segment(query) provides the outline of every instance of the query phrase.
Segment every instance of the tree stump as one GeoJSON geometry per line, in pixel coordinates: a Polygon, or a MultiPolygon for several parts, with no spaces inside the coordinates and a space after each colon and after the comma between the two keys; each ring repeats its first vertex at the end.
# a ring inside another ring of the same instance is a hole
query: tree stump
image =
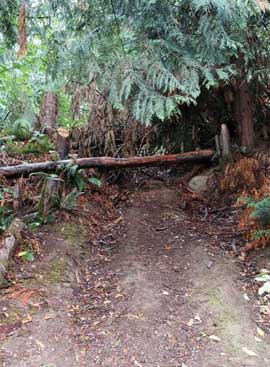
{"type": "Polygon", "coordinates": [[[59,128],[57,131],[57,148],[58,154],[60,159],[63,159],[67,158],[70,152],[70,134],[69,130],[63,128],[59,128]]]}
{"type": "Polygon", "coordinates": [[[224,157],[228,157],[231,155],[230,140],[230,136],[229,131],[226,125],[224,124],[222,124],[221,127],[221,132],[220,139],[222,151],[222,156],[224,157]]]}
{"type": "Polygon", "coordinates": [[[61,181],[56,177],[49,177],[44,180],[42,188],[41,193],[40,199],[36,207],[41,218],[45,219],[49,218],[48,217],[52,212],[53,208],[55,205],[56,196],[60,193],[61,181]]]}
{"type": "Polygon", "coordinates": [[[7,235],[8,236],[4,237],[3,242],[0,248],[0,286],[3,282],[5,277],[5,275],[8,269],[10,259],[13,254],[18,243],[21,241],[22,237],[22,231],[24,227],[24,223],[19,219],[14,219],[7,231],[7,235]]]}

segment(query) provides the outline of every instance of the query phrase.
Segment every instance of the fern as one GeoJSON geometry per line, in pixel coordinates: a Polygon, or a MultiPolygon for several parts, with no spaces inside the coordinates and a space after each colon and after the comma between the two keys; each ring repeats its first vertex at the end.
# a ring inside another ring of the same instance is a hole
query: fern
{"type": "Polygon", "coordinates": [[[14,125],[12,129],[12,133],[14,134],[16,138],[20,140],[24,140],[28,139],[32,136],[33,130],[32,124],[27,120],[23,119],[18,119],[20,120],[15,121],[14,125]]]}
{"type": "Polygon", "coordinates": [[[256,219],[261,226],[266,226],[270,224],[270,201],[269,197],[266,197],[256,202],[250,202],[247,206],[252,207],[252,211],[250,215],[251,218],[256,219]]]}
{"type": "Polygon", "coordinates": [[[73,189],[70,193],[63,197],[60,202],[60,209],[64,209],[63,210],[69,211],[73,210],[76,205],[76,200],[77,202],[78,197],[82,195],[82,193],[77,191],[76,189],[73,189]]]}
{"type": "Polygon", "coordinates": [[[269,241],[270,239],[270,229],[264,229],[262,230],[255,230],[252,234],[251,238],[253,239],[251,240],[258,241],[262,241],[260,240],[265,239],[269,241]]]}
{"type": "Polygon", "coordinates": [[[52,145],[50,139],[47,135],[36,132],[34,135],[24,147],[23,146],[22,152],[26,154],[28,153],[32,153],[41,154],[47,153],[52,149],[52,145]]]}

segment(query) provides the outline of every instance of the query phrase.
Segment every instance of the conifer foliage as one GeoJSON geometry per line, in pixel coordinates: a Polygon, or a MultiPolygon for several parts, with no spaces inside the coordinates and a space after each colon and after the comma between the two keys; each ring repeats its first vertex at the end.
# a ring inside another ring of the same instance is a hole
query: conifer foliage
{"type": "MultiPolygon", "coordinates": [[[[164,121],[181,114],[183,105],[196,105],[201,96],[210,93],[212,89],[222,88],[226,85],[237,93],[237,89],[244,87],[258,90],[262,84],[269,83],[269,27],[270,29],[268,2],[255,0],[95,0],[46,0],[42,1],[26,0],[22,3],[16,0],[2,0],[0,7],[0,21],[5,25],[1,28],[2,38],[10,44],[14,44],[14,40],[20,39],[19,54],[25,54],[27,41],[29,46],[40,43],[40,59],[43,63],[44,79],[51,89],[61,86],[71,93],[80,86],[84,88],[95,84],[97,93],[101,94],[116,111],[124,111],[125,107],[132,113],[135,119],[148,125],[155,121],[164,121]],[[16,26],[19,31],[16,36],[16,26]]],[[[251,96],[247,99],[252,110],[253,105],[251,96]]],[[[242,112],[240,108],[237,116],[241,119],[242,112]]],[[[253,112],[249,111],[249,121],[253,112]]],[[[251,134],[254,128],[250,125],[251,134]]]]}
{"type": "Polygon", "coordinates": [[[80,2],[78,6],[66,6],[75,16],[70,18],[69,27],[76,21],[77,27],[73,29],[73,36],[68,41],[68,51],[61,54],[61,65],[69,77],[86,84],[96,80],[98,89],[107,93],[109,99],[115,109],[123,109],[127,104],[138,120],[149,124],[155,116],[162,121],[179,112],[179,107],[183,104],[195,104],[203,87],[208,89],[230,82],[238,77],[253,78],[252,62],[258,42],[250,42],[254,35],[254,26],[262,16],[260,9],[255,1],[209,0],[176,1],[160,0],[130,0],[122,1],[113,0],[106,2],[80,2]]]}

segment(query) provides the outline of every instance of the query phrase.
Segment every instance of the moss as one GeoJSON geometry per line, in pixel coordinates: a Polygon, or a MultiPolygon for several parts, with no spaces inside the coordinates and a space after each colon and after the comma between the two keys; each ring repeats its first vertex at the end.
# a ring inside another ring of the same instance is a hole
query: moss
{"type": "Polygon", "coordinates": [[[63,258],[57,258],[52,261],[50,265],[51,265],[51,268],[48,280],[53,283],[60,283],[64,274],[65,270],[66,270],[67,266],[66,260],[63,258]]]}
{"type": "Polygon", "coordinates": [[[22,153],[27,154],[31,153],[42,154],[48,153],[52,148],[52,145],[50,139],[47,135],[43,135],[41,134],[38,136],[34,136],[22,149],[22,153]]]}
{"type": "Polygon", "coordinates": [[[212,306],[221,306],[222,304],[222,302],[218,294],[218,292],[213,290],[209,295],[209,301],[212,306]]]}
{"type": "Polygon", "coordinates": [[[227,306],[218,290],[212,290],[209,294],[209,300],[210,306],[215,312],[217,316],[217,321],[220,326],[224,329],[228,329],[229,330],[233,324],[237,321],[237,316],[232,312],[231,308],[227,306]]]}
{"type": "Polygon", "coordinates": [[[5,143],[5,149],[8,155],[12,157],[13,156],[15,156],[23,154],[22,152],[24,143],[20,142],[9,141],[5,143]]]}
{"type": "Polygon", "coordinates": [[[60,233],[64,240],[73,248],[80,248],[84,246],[85,242],[85,232],[81,225],[74,223],[67,223],[63,224],[54,226],[56,230],[57,233],[60,233]]]}
{"type": "Polygon", "coordinates": [[[2,259],[0,259],[0,267],[6,267],[8,264],[8,260],[2,259]]]}
{"type": "Polygon", "coordinates": [[[11,156],[14,156],[26,154],[43,154],[48,153],[52,148],[53,150],[53,146],[51,143],[50,138],[46,135],[40,134],[32,137],[27,143],[15,141],[7,141],[5,144],[5,149],[7,153],[11,156]]]}

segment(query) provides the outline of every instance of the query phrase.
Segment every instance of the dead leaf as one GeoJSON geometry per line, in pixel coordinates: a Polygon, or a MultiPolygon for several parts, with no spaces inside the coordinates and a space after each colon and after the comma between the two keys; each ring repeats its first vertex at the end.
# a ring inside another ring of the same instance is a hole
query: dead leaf
{"type": "Polygon", "coordinates": [[[247,354],[250,356],[257,357],[257,354],[251,350],[245,347],[242,347],[242,350],[247,354]]]}
{"type": "Polygon", "coordinates": [[[44,320],[50,320],[55,318],[57,316],[53,313],[47,313],[49,314],[45,315],[44,320]]]}
{"type": "Polygon", "coordinates": [[[143,367],[142,364],[140,364],[134,357],[133,359],[134,365],[138,367],[143,367]]]}
{"type": "Polygon", "coordinates": [[[195,320],[200,323],[201,323],[201,319],[199,315],[198,314],[195,316],[195,320]]]}
{"type": "Polygon", "coordinates": [[[127,318],[133,320],[131,319],[141,320],[139,321],[144,321],[145,319],[143,315],[143,314],[138,315],[132,314],[128,313],[130,314],[127,314],[127,318]]]}
{"type": "Polygon", "coordinates": [[[120,298],[124,297],[122,298],[126,297],[122,294],[120,293],[116,294],[115,297],[116,299],[120,298]]]}
{"type": "Polygon", "coordinates": [[[209,339],[216,342],[220,342],[222,340],[220,338],[215,335],[211,335],[210,334],[209,339]]]}
{"type": "Polygon", "coordinates": [[[263,330],[261,328],[257,327],[257,332],[258,336],[263,337],[265,336],[265,334],[263,330]]]}
{"type": "Polygon", "coordinates": [[[121,216],[120,217],[114,220],[114,224],[119,224],[123,222],[124,222],[124,218],[125,217],[121,216]]]}
{"type": "Polygon", "coordinates": [[[29,302],[30,298],[33,297],[41,296],[41,294],[40,290],[36,289],[31,289],[24,287],[15,287],[10,291],[12,292],[9,292],[7,297],[8,299],[17,300],[24,306],[26,306],[29,302]]]}
{"type": "Polygon", "coordinates": [[[21,322],[15,322],[17,323],[5,324],[1,324],[0,327],[0,340],[2,341],[7,337],[11,335],[13,333],[20,327],[21,327],[21,322]]]}
{"type": "Polygon", "coordinates": [[[45,345],[41,342],[39,340],[35,340],[35,341],[39,347],[43,350],[45,349],[45,345]]]}
{"type": "Polygon", "coordinates": [[[172,250],[172,246],[168,244],[167,243],[164,247],[165,250],[168,251],[172,250]]]}
{"type": "Polygon", "coordinates": [[[22,323],[25,324],[32,322],[32,318],[30,314],[28,314],[22,319],[22,323]]]}

